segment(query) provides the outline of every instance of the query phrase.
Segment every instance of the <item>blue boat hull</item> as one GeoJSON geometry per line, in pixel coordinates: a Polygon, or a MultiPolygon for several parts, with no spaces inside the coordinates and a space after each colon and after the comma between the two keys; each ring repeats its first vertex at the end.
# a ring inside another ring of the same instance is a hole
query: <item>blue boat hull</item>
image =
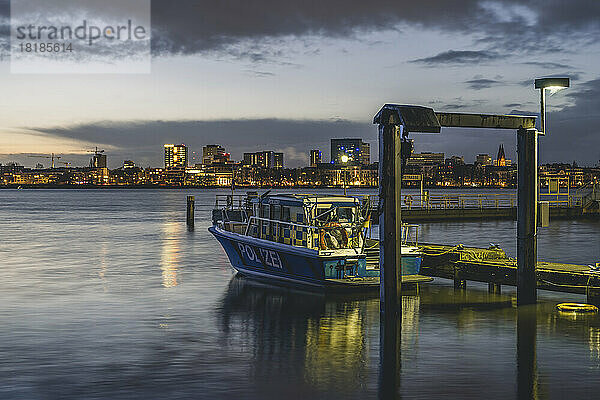
{"type": "MultiPolygon", "coordinates": [[[[316,250],[263,240],[222,230],[211,226],[208,231],[219,241],[226,253],[233,268],[243,275],[270,282],[276,281],[285,284],[309,286],[316,288],[338,288],[354,286],[379,288],[379,270],[366,270],[366,261],[364,256],[354,258],[351,262],[344,256],[328,256],[320,255],[316,250]],[[345,274],[363,277],[369,281],[360,284],[350,285],[342,279],[345,274]]],[[[420,257],[405,257],[403,261],[403,270],[410,274],[417,274],[420,266],[420,257]]]]}

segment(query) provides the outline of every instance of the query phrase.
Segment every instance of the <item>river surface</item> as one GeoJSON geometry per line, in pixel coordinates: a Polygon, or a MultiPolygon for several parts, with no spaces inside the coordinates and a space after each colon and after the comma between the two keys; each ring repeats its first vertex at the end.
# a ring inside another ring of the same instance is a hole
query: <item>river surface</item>
{"type": "MultiPolygon", "coordinates": [[[[487,294],[487,286],[469,282],[467,292],[454,292],[451,281],[438,279],[403,298],[402,327],[397,366],[398,379],[390,385],[381,372],[379,296],[330,296],[268,286],[235,277],[220,246],[207,231],[215,190],[0,190],[0,399],[264,399],[369,399],[395,392],[403,398],[442,399],[467,398],[510,399],[528,391],[540,399],[600,399],[600,316],[564,316],[554,309],[562,301],[586,301],[582,296],[539,291],[540,303],[518,312],[511,304],[515,289],[505,287],[501,296],[487,294]],[[196,195],[196,230],[188,233],[185,223],[185,196],[196,195]]],[[[552,221],[550,228],[539,229],[539,260],[586,264],[600,261],[600,222],[552,221]]],[[[484,221],[421,224],[421,241],[482,246],[497,243],[511,256],[515,256],[515,221],[484,221]]]]}

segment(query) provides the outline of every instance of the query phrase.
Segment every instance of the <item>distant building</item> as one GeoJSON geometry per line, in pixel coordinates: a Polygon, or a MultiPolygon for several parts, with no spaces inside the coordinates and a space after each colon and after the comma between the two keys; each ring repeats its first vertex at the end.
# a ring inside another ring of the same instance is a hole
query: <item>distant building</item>
{"type": "Polygon", "coordinates": [[[123,169],[134,169],[135,167],[135,163],[133,161],[129,160],[125,160],[123,163],[123,169]]]}
{"type": "Polygon", "coordinates": [[[478,154],[476,157],[476,164],[478,164],[484,166],[488,165],[492,165],[492,158],[487,154],[478,154]]]}
{"type": "Polygon", "coordinates": [[[165,168],[183,168],[187,167],[188,163],[188,148],[183,144],[176,145],[170,144],[165,144],[164,147],[165,164],[165,168]]]}
{"type": "Polygon", "coordinates": [[[104,154],[97,153],[93,155],[91,160],[90,161],[90,168],[96,168],[94,169],[103,168],[107,168],[107,156],[104,154]]]}
{"type": "Polygon", "coordinates": [[[208,165],[215,163],[223,163],[225,164],[230,162],[230,154],[225,152],[225,148],[219,145],[214,144],[212,145],[208,145],[203,147],[202,163],[208,165]]]}
{"type": "Polygon", "coordinates": [[[443,165],[445,162],[445,154],[443,153],[421,152],[423,153],[413,153],[407,161],[407,165],[418,166],[426,166],[443,165]]]}
{"type": "Polygon", "coordinates": [[[496,166],[506,166],[506,158],[504,149],[503,144],[500,144],[498,152],[497,158],[494,164],[496,166]]]}
{"type": "Polygon", "coordinates": [[[279,153],[272,151],[261,151],[263,152],[249,153],[243,153],[243,164],[246,166],[253,166],[267,168],[283,168],[284,164],[283,153],[279,153]]]}
{"type": "Polygon", "coordinates": [[[279,152],[280,153],[274,153],[273,156],[273,168],[283,168],[283,153],[279,152]]]}
{"type": "Polygon", "coordinates": [[[342,156],[346,155],[349,159],[348,164],[355,165],[370,165],[370,144],[364,142],[360,139],[342,138],[344,139],[331,139],[331,162],[334,164],[342,164],[342,156]]]}
{"type": "Polygon", "coordinates": [[[322,154],[320,150],[311,150],[310,153],[310,165],[311,167],[315,167],[320,163],[322,162],[322,154]]]}
{"type": "Polygon", "coordinates": [[[448,159],[446,159],[446,164],[451,165],[463,165],[465,164],[463,156],[453,156],[448,159]]]}

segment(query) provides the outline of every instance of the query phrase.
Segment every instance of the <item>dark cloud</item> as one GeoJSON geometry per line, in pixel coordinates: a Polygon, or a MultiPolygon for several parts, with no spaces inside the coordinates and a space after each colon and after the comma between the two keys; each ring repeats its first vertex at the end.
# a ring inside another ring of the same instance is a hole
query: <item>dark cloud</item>
{"type": "MultiPolygon", "coordinates": [[[[212,1],[204,0],[152,0],[153,51],[157,54],[192,54],[210,51],[232,51],[231,46],[239,45],[246,46],[256,45],[269,38],[319,36],[360,38],[360,33],[398,28],[404,25],[445,32],[473,35],[488,49],[500,49],[504,52],[527,54],[572,48],[572,41],[579,41],[583,44],[593,43],[600,30],[600,2],[588,0],[498,0],[493,2],[481,0],[423,0],[418,2],[406,0],[373,0],[369,2],[351,2],[339,0],[328,0],[316,2],[298,2],[275,0],[258,0],[243,2],[231,0],[212,1]]],[[[7,17],[9,13],[8,0],[0,0],[0,15],[7,17]]],[[[245,53],[238,49],[237,53],[259,61],[265,59],[255,52],[245,53]]]]}
{"type": "MultiPolygon", "coordinates": [[[[575,160],[580,164],[592,165],[600,162],[600,78],[581,83],[561,93],[572,101],[574,105],[566,107],[561,110],[549,113],[546,124],[547,135],[540,139],[540,160],[571,162],[575,160]]],[[[548,101],[551,105],[554,100],[550,99],[548,101]]]]}
{"type": "Polygon", "coordinates": [[[461,64],[478,64],[498,59],[501,56],[497,53],[489,51],[462,51],[450,50],[430,57],[412,60],[409,62],[424,64],[428,66],[434,66],[452,64],[456,65],[461,64]]]}
{"type": "Polygon", "coordinates": [[[567,64],[560,63],[554,62],[544,62],[533,61],[529,62],[524,62],[520,64],[526,65],[545,68],[548,69],[573,69],[573,67],[567,64]]]}
{"type": "Polygon", "coordinates": [[[499,85],[504,84],[504,82],[499,80],[482,78],[475,78],[464,82],[470,88],[474,90],[479,90],[488,88],[499,85]]]}
{"type": "Polygon", "coordinates": [[[256,41],[271,37],[316,35],[334,37],[360,36],[360,32],[387,29],[396,29],[403,24],[444,31],[478,35],[483,43],[492,48],[500,47],[515,52],[561,50],[568,39],[588,41],[600,30],[600,3],[587,0],[575,0],[567,2],[560,0],[500,0],[493,2],[478,0],[444,0],[402,1],[376,0],[368,2],[350,2],[339,0],[312,2],[289,2],[277,0],[256,0],[251,2],[225,1],[214,2],[193,0],[181,0],[175,3],[168,0],[153,0],[153,24],[156,51],[187,54],[213,49],[224,49],[229,45],[249,40],[256,41]]]}
{"type": "MultiPolygon", "coordinates": [[[[190,151],[200,154],[204,145],[211,143],[218,143],[225,146],[235,159],[241,159],[243,152],[270,150],[284,151],[286,155],[286,165],[304,165],[301,154],[308,156],[309,150],[315,148],[321,149],[325,155],[329,153],[329,139],[336,137],[361,137],[375,145],[377,137],[377,129],[368,122],[360,123],[341,120],[329,121],[305,120],[256,119],[252,120],[187,121],[137,121],[117,123],[113,122],[102,122],[80,125],[50,128],[26,128],[47,135],[63,138],[76,139],[112,148],[108,154],[112,166],[116,167],[125,159],[132,159],[142,165],[160,166],[162,162],[162,146],[166,143],[184,143],[190,147],[190,151]]],[[[201,156],[196,159],[200,162],[201,156]]]]}
{"type": "Polygon", "coordinates": [[[523,105],[520,103],[509,103],[502,106],[505,108],[510,108],[512,109],[521,107],[523,105]]]}

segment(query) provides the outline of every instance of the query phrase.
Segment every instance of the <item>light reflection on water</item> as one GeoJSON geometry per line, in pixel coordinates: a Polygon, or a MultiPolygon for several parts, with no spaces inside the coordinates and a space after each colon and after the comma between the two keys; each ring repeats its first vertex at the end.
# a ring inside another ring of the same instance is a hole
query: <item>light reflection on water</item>
{"type": "MultiPolygon", "coordinates": [[[[4,279],[0,297],[0,398],[229,398],[375,398],[380,390],[380,330],[378,296],[331,296],[273,287],[234,277],[224,253],[207,231],[214,191],[77,191],[0,191],[0,268],[4,279]],[[185,230],[185,195],[194,193],[198,207],[195,233],[185,230]]],[[[594,398],[600,386],[596,376],[600,367],[600,321],[598,316],[561,315],[553,308],[558,301],[583,300],[581,296],[540,292],[541,303],[522,322],[521,327],[532,323],[535,329],[524,329],[523,340],[535,338],[537,352],[532,365],[528,352],[517,353],[517,312],[513,307],[514,289],[504,287],[502,296],[488,294],[485,285],[469,283],[467,292],[454,292],[450,282],[439,280],[403,298],[398,391],[407,398],[515,398],[520,390],[530,389],[540,398],[594,398]],[[529,376],[534,389],[524,387],[518,376],[529,376]]],[[[587,263],[600,259],[600,223],[561,220],[540,233],[540,259],[587,263]]],[[[422,240],[483,245],[498,243],[510,254],[514,249],[514,224],[511,220],[468,223],[423,224],[422,240]]]]}

